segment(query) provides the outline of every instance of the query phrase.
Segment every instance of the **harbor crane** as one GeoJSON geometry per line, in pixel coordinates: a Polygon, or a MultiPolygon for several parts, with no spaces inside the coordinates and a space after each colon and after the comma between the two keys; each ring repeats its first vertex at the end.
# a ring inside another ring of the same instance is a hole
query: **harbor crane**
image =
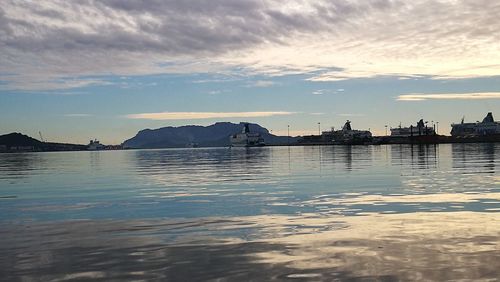
{"type": "Polygon", "coordinates": [[[41,131],[39,131],[39,134],[41,141],[45,143],[45,141],[42,135],[41,131]]]}

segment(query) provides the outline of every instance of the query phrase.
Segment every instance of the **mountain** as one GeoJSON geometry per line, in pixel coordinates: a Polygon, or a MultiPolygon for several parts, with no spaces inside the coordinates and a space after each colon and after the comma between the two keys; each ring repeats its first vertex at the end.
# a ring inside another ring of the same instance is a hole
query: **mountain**
{"type": "Polygon", "coordinates": [[[7,147],[7,148],[11,147],[26,146],[31,146],[35,148],[40,148],[44,147],[42,142],[38,140],[22,134],[20,133],[11,133],[9,134],[1,135],[0,138],[0,145],[3,145],[7,147]]]}
{"type": "MultiPolygon", "coordinates": [[[[195,143],[201,147],[218,147],[229,146],[229,136],[241,132],[243,128],[243,123],[238,124],[227,122],[219,122],[209,126],[198,126],[192,125],[177,127],[165,127],[157,129],[147,129],[139,131],[136,136],[125,141],[123,145],[126,148],[174,148],[185,147],[189,144],[195,143]]],[[[269,133],[267,129],[257,124],[250,123],[250,132],[260,132],[267,145],[287,144],[288,140],[288,136],[277,136],[269,133]]],[[[298,138],[290,137],[290,143],[295,143],[298,138]]]]}
{"type": "Polygon", "coordinates": [[[83,150],[87,150],[87,145],[72,144],[60,143],[46,142],[42,142],[38,140],[23,134],[19,133],[8,133],[10,134],[0,135],[0,152],[15,152],[38,151],[66,151],[83,150]]]}

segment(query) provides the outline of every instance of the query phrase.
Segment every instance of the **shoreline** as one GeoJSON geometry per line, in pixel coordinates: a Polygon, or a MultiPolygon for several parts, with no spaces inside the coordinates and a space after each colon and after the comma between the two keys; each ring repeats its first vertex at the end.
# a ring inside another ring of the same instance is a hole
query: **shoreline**
{"type": "MultiPolygon", "coordinates": [[[[344,143],[322,142],[295,143],[291,144],[276,144],[261,146],[257,146],[261,148],[266,147],[294,147],[325,146],[369,146],[392,145],[428,145],[451,144],[485,144],[489,143],[491,144],[500,143],[500,140],[481,140],[468,138],[466,139],[458,139],[446,138],[438,141],[424,141],[406,140],[377,142],[359,143],[344,143]]],[[[61,152],[98,152],[136,150],[151,150],[174,149],[195,149],[218,148],[232,148],[229,146],[216,146],[214,147],[198,147],[194,148],[184,147],[146,148],[133,148],[111,149],[98,150],[78,149],[54,150],[20,150],[0,151],[0,154],[30,153],[61,152]]],[[[257,147],[238,147],[241,148],[258,148],[257,147]]]]}

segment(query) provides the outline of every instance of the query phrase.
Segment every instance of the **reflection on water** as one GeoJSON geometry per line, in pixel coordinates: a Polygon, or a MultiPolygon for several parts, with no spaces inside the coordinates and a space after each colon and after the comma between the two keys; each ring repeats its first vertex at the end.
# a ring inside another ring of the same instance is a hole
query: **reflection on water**
{"type": "Polygon", "coordinates": [[[208,218],[189,221],[74,221],[63,224],[47,223],[31,224],[29,230],[25,226],[15,225],[0,228],[4,239],[0,243],[0,249],[3,255],[0,259],[2,278],[9,280],[20,276],[25,279],[54,281],[80,279],[117,280],[207,280],[211,279],[244,280],[254,279],[260,281],[274,279],[307,278],[327,280],[336,279],[399,280],[412,281],[419,280],[476,279],[497,279],[500,266],[500,253],[499,238],[500,218],[492,213],[461,212],[457,213],[424,213],[387,215],[375,214],[353,217],[319,217],[315,215],[289,216],[261,216],[225,219],[208,218]]]}
{"type": "Polygon", "coordinates": [[[230,150],[226,149],[184,150],[163,150],[157,151],[139,150],[130,155],[132,158],[131,162],[135,162],[138,174],[157,179],[164,182],[168,185],[188,186],[192,184],[210,184],[231,181],[236,182],[258,180],[269,172],[271,168],[270,163],[271,148],[239,148],[230,150]]]}
{"type": "Polygon", "coordinates": [[[440,146],[435,144],[417,145],[398,144],[391,146],[392,161],[400,165],[411,165],[411,169],[425,169],[434,168],[438,166],[439,153],[438,151],[440,146]]]}
{"type": "Polygon", "coordinates": [[[242,149],[202,149],[0,154],[0,276],[4,280],[120,280],[207,280],[211,279],[244,280],[296,279],[307,280],[426,280],[495,279],[500,277],[500,188],[499,161],[500,144],[453,144],[436,145],[270,147],[242,149]]]}
{"type": "Polygon", "coordinates": [[[499,163],[497,159],[500,152],[500,148],[497,144],[489,143],[484,144],[455,144],[452,148],[453,159],[454,163],[454,168],[462,170],[469,170],[469,172],[488,173],[495,173],[495,163],[499,163]],[[478,168],[479,165],[482,168],[478,168]]]}

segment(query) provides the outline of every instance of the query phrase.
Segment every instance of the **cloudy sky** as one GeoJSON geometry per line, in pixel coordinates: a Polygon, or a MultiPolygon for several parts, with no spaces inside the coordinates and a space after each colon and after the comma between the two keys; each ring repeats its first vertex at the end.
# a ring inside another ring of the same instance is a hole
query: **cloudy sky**
{"type": "Polygon", "coordinates": [[[413,1],[393,0],[306,1],[234,0],[158,0],[144,1],[134,0],[26,1],[0,0],[0,134],[16,131],[37,137],[40,130],[51,141],[86,143],[89,138],[97,138],[106,143],[120,143],[141,129],[192,124],[208,125],[218,121],[254,121],[279,134],[285,134],[288,124],[293,134],[317,133],[319,121],[322,128],[339,127],[349,118],[354,127],[384,134],[385,126],[409,125],[421,118],[439,123],[439,132],[449,134],[450,122],[481,120],[489,110],[500,117],[500,2],[487,0],[417,0],[413,1]]]}

